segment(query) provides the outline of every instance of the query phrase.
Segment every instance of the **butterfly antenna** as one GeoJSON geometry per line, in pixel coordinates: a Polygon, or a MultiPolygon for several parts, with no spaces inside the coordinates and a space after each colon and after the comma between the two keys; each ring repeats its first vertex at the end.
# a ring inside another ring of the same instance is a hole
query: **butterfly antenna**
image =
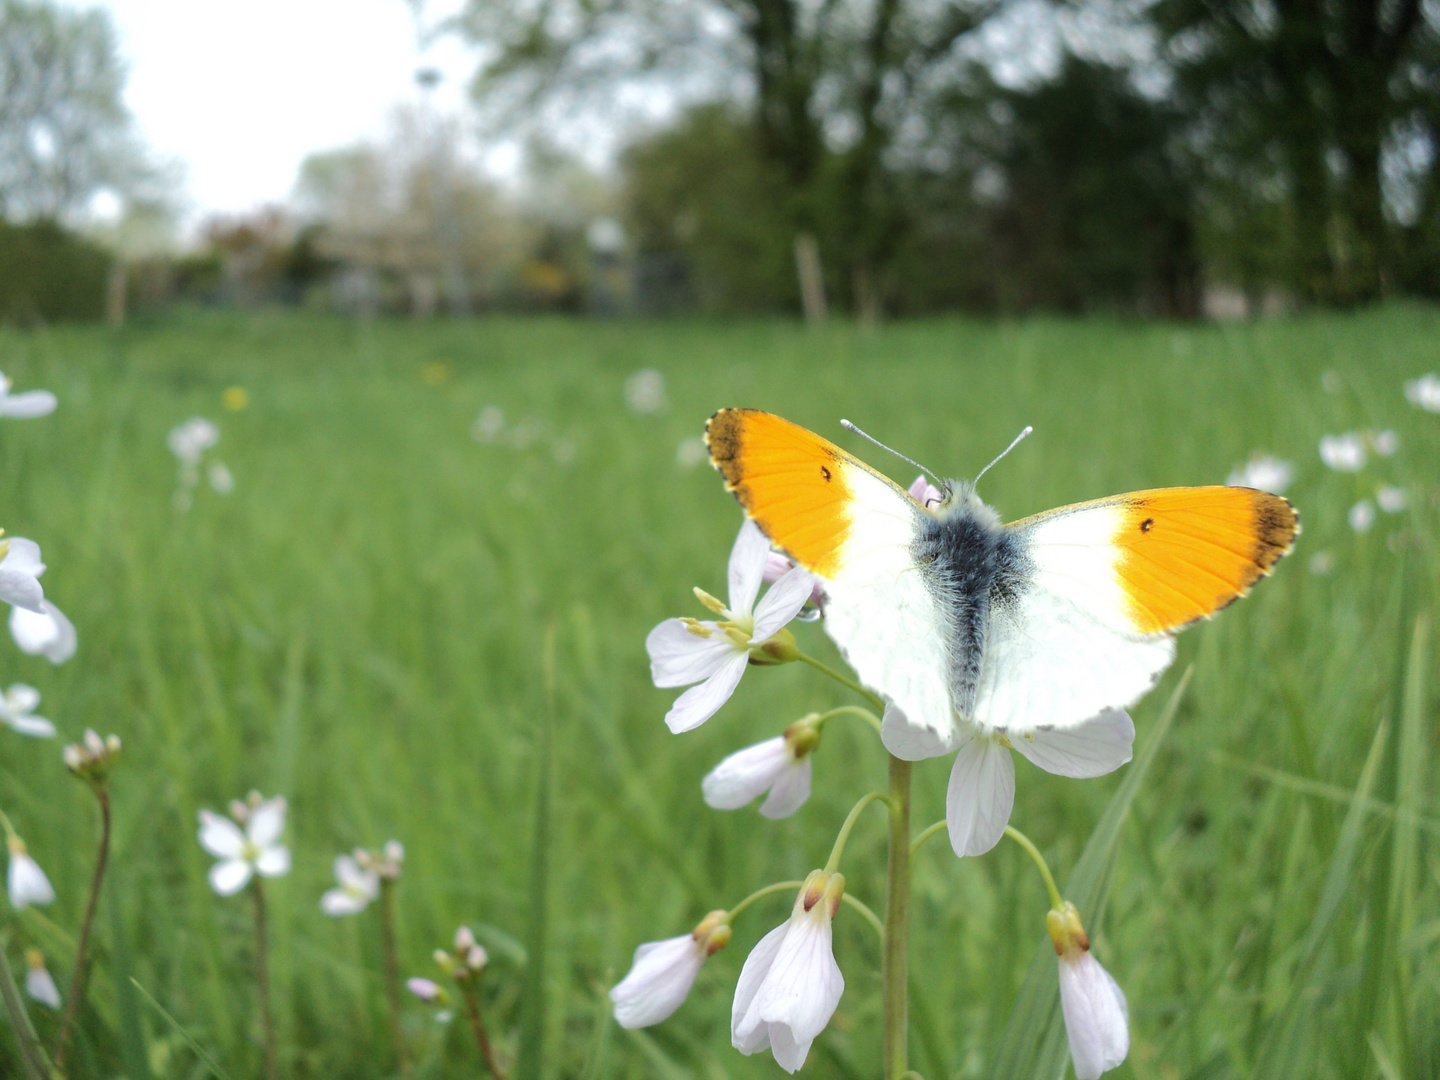
{"type": "Polygon", "coordinates": [[[919,469],[933,481],[937,481],[942,487],[948,486],[938,479],[939,475],[911,458],[890,447],[871,436],[847,419],[841,419],[840,424],[848,430],[864,438],[880,448],[903,460],[919,469]]]}
{"type": "Polygon", "coordinates": [[[1027,425],[1001,453],[981,470],[974,479],[971,485],[977,485],[981,477],[1006,456],[1022,441],[1033,432],[1033,426],[1027,425]]]}

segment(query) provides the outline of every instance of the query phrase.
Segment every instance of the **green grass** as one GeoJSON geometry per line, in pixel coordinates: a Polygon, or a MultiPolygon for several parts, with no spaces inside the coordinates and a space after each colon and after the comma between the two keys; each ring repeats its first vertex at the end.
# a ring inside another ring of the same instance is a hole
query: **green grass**
{"type": "MultiPolygon", "coordinates": [[[[1037,433],[985,479],[985,496],[1007,518],[1132,488],[1218,482],[1255,448],[1294,460],[1304,532],[1297,550],[1252,597],[1181,639],[1179,663],[1134,713],[1142,746],[1180,672],[1193,661],[1195,675],[1123,826],[1103,912],[1085,912],[1098,955],[1129,994],[1134,1047],[1118,1077],[1425,1077],[1440,1074],[1440,809],[1436,789],[1435,637],[1415,637],[1416,617],[1436,615],[1440,420],[1405,403],[1400,383],[1439,366],[1440,310],[1397,307],[1233,327],[1052,321],[903,323],[866,336],[846,326],[490,320],[465,324],[351,323],[294,315],[184,315],[117,335],[79,328],[0,336],[0,366],[22,388],[49,387],[62,401],[50,419],[0,422],[0,526],[43,544],[47,592],[79,627],[80,653],[60,669],[0,644],[0,682],[30,681],[69,739],[89,724],[126,742],[114,783],[117,831],[76,1075],[189,1078],[205,1071],[186,1034],[236,1078],[260,1074],[248,903],[209,892],[195,816],[253,788],[289,795],[294,872],[268,889],[283,1075],[295,1078],[391,1076],[375,913],[333,922],[317,908],[336,852],[399,837],[409,852],[398,892],[404,973],[433,975],[430,952],[469,922],[495,956],[485,984],[492,1031],[510,1061],[528,1029],[547,1078],[779,1076],[770,1057],[743,1058],[729,1047],[729,999],[746,951],[787,912],[784,896],[751,908],[676,1018],[637,1036],[613,1027],[603,996],[640,942],[685,932],[708,910],[822,864],[846,809],[885,776],[874,735],[842,719],[828,727],[809,804],[784,823],[703,807],[699,779],[721,757],[847,695],[800,665],[750,671],[730,705],[696,733],[672,737],[660,721],[674,694],[650,686],[643,635],[668,614],[700,614],[690,586],[723,592],[725,558],[741,515],[709,467],[680,468],[675,450],[717,406],[755,404],[815,428],[908,484],[907,469],[841,432],[841,415],[934,467],[971,475],[1028,422],[1037,433]],[[171,507],[177,471],[164,434],[194,413],[217,419],[237,489],[227,498],[202,487],[187,514],[171,507]],[[1325,471],[1315,452],[1320,435],[1355,427],[1398,430],[1402,448],[1355,478],[1325,471]],[[531,864],[548,701],[543,653],[553,625],[556,655],[546,873],[531,864]],[[1382,481],[1408,487],[1412,509],[1355,536],[1345,510],[1382,481]],[[624,380],[643,366],[664,372],[670,404],[659,416],[627,411],[624,380]],[[530,437],[482,445],[468,429],[486,404],[530,437]],[[523,1020],[526,943],[542,971],[523,1020]],[[183,1036],[128,986],[130,975],[185,1029],[183,1036]],[[247,388],[249,409],[223,412],[222,390],[247,388]],[[549,917],[543,955],[531,930],[537,909],[549,917]],[[1322,550],[1334,560],[1327,577],[1307,569],[1322,550]]],[[[1044,927],[1045,894],[1031,864],[1013,844],[961,863],[940,840],[922,850],[915,871],[911,1065],[927,1078],[988,1075],[1044,927]]],[[[63,771],[58,746],[0,731],[0,802],[56,884],[57,904],[10,919],[12,964],[22,942],[39,942],[63,974],[93,856],[94,800],[63,771]]],[[[835,933],[847,994],[805,1069],[810,1076],[878,1075],[878,950],[872,931],[846,911],[835,933]]],[[[1014,823],[1037,840],[1063,884],[1126,771],[1091,782],[1058,779],[1019,762],[1014,823]]],[[[422,1076],[476,1075],[481,1070],[463,1024],[438,1025],[417,1002],[406,1015],[422,1076]]],[[[884,830],[877,814],[858,825],[844,865],[851,892],[883,906],[884,830]]],[[[916,768],[916,827],[942,816],[948,761],[916,768]]],[[[800,626],[801,646],[835,659],[819,626],[800,626]]],[[[1,1072],[15,1072],[14,1040],[4,1024],[1,1072]]]]}

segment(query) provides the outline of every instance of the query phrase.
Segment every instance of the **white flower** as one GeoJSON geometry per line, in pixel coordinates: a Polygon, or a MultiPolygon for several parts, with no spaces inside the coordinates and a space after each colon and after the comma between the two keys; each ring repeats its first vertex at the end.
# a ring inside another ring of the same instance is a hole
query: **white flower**
{"type": "MultiPolygon", "coordinates": [[[[1074,778],[1091,778],[1110,773],[1131,759],[1134,734],[1133,724],[1124,710],[1108,709],[1079,725],[1063,729],[1043,727],[1027,732],[983,732],[968,724],[961,732],[947,792],[947,827],[952,846],[958,856],[980,855],[990,850],[1003,835],[1014,801],[1014,766],[1008,749],[1013,749],[1047,772],[1074,778]]],[[[934,733],[916,731],[893,705],[887,707],[881,737],[893,755],[909,758],[935,756],[934,733]]]]}
{"type": "Polygon", "coordinates": [[[243,816],[245,827],[243,833],[236,822],[206,810],[200,810],[199,842],[206,851],[220,860],[209,871],[209,882],[217,894],[228,897],[247,886],[254,872],[266,877],[281,877],[290,870],[291,860],[289,849],[277,841],[284,829],[287,805],[283,796],[264,800],[253,794],[243,816]]]}
{"type": "Polygon", "coordinates": [[[36,418],[48,415],[56,408],[57,400],[54,394],[43,390],[36,390],[14,395],[9,394],[12,381],[0,372],[0,417],[17,418],[36,418]]]}
{"type": "Polygon", "coordinates": [[[1322,461],[1327,467],[1340,472],[1357,472],[1365,466],[1367,455],[1366,440],[1358,432],[1347,432],[1339,435],[1327,435],[1321,438],[1319,445],[1319,454],[1322,461]]]}
{"type": "Polygon", "coordinates": [[[1265,453],[1256,453],[1247,462],[1231,471],[1224,483],[1228,486],[1247,487],[1282,495],[1294,480],[1294,468],[1291,463],[1265,453]]]}
{"type": "Polygon", "coordinates": [[[207,471],[207,478],[212,490],[221,495],[227,495],[233,492],[235,484],[233,474],[223,462],[216,461],[211,464],[207,471]]]}
{"type": "Polygon", "coordinates": [[[627,404],[632,411],[641,414],[653,414],[662,411],[666,405],[666,390],[664,375],[656,369],[641,369],[630,376],[625,385],[625,396],[627,404]]]}
{"type": "Polygon", "coordinates": [[[45,964],[43,955],[38,949],[26,949],[27,970],[26,981],[26,991],[31,998],[57,1011],[61,1006],[61,998],[57,987],[45,964]]]}
{"type": "Polygon", "coordinates": [[[675,460],[678,467],[688,469],[697,466],[706,460],[708,452],[704,439],[698,436],[691,436],[681,440],[677,447],[675,460]]]}
{"type": "Polygon", "coordinates": [[[198,465],[205,452],[216,444],[219,438],[219,429],[213,422],[201,417],[194,417],[175,427],[167,434],[167,445],[184,466],[194,467],[198,465]]]}
{"type": "Polygon", "coordinates": [[[1335,564],[1335,557],[1329,550],[1321,550],[1311,557],[1308,563],[1308,569],[1311,574],[1317,576],[1325,576],[1333,571],[1335,564]]]}
{"type": "Polygon", "coordinates": [[[18,910],[32,904],[43,905],[51,903],[55,898],[54,890],[42,869],[28,853],[25,843],[17,837],[11,836],[8,842],[9,858],[7,886],[11,907],[18,910]]]}
{"type": "Polygon", "coordinates": [[[1369,531],[1375,523],[1376,515],[1375,506],[1368,500],[1361,500],[1352,506],[1348,512],[1347,517],[1351,528],[1358,533],[1364,533],[1369,531]]]}
{"type": "Polygon", "coordinates": [[[1059,981],[1063,1016],[1077,1080],[1095,1080],[1124,1061],[1129,1049],[1128,1008],[1124,994],[1114,980],[1089,951],[1089,942],[1073,904],[1065,902],[1060,910],[1052,910],[1047,917],[1047,924],[1059,958],[1059,981]]]}
{"type": "Polygon", "coordinates": [[[362,912],[379,894],[380,884],[380,872],[374,868],[362,868],[354,857],[347,855],[336,856],[333,867],[338,886],[323,893],[320,903],[323,912],[333,918],[362,912]]]}
{"type": "Polygon", "coordinates": [[[697,589],[697,597],[723,618],[720,622],[670,618],[653,629],[646,639],[654,685],[663,688],[692,686],[677,699],[665,718],[671,732],[689,731],[709,719],[732,694],[752,657],[752,646],[764,663],[766,642],[794,618],[812,593],[814,577],[800,567],[787,572],[756,605],[770,544],[754,522],[746,520],[737,537],[728,563],[729,608],[697,589]]]}
{"type": "Polygon", "coordinates": [[[17,606],[12,608],[9,623],[12,636],[20,650],[29,655],[41,655],[57,666],[74,656],[77,646],[77,636],[73,623],[49,600],[41,600],[39,613],[17,606]]]}
{"type": "Polygon", "coordinates": [[[1404,488],[1392,486],[1383,486],[1377,490],[1376,501],[1380,509],[1387,513],[1396,514],[1404,511],[1408,504],[1408,495],[1404,488]]]}
{"type": "Polygon", "coordinates": [[[27,538],[14,537],[7,540],[0,540],[0,588],[0,599],[9,604],[35,612],[42,611],[43,591],[38,579],[47,568],[41,559],[39,545],[27,538]]]}
{"type": "Polygon", "coordinates": [[[443,989],[434,981],[427,978],[414,977],[407,980],[407,987],[414,996],[427,1003],[436,1003],[442,1001],[445,996],[443,989]]]}
{"type": "Polygon", "coordinates": [[[844,979],[832,952],[832,922],[844,893],[844,876],[813,870],[796,898],[789,920],[765,936],[749,954],[739,977],[732,1012],[732,1044],[747,1056],[769,1048],[782,1069],[792,1074],[803,1065],[811,1045],[832,1017],[844,990],[844,979]]]}
{"type": "Polygon", "coordinates": [[[707,806],[722,810],[735,810],[747,805],[763,793],[770,792],[759,812],[768,818],[781,819],[794,813],[809,797],[811,786],[811,752],[818,743],[818,732],[810,720],[801,720],[790,726],[785,733],[732,754],[720,762],[702,781],[702,793],[707,806]]]}
{"type": "Polygon", "coordinates": [[[0,722],[19,733],[37,737],[52,737],[56,735],[56,728],[49,720],[33,714],[41,699],[39,691],[27,685],[17,683],[0,693],[0,722]]]}
{"type": "Polygon", "coordinates": [[[1404,385],[1404,393],[1407,400],[1414,405],[1426,411],[1440,414],[1440,374],[1431,372],[1424,375],[1415,380],[1407,381],[1404,385]]]}
{"type": "Polygon", "coordinates": [[[628,1029],[652,1026],[666,1019],[676,1011],[685,1000],[704,961],[731,941],[731,930],[724,911],[711,911],[689,934],[640,945],[635,951],[631,968],[624,978],[609,991],[617,1023],[628,1029]]]}
{"type": "Polygon", "coordinates": [[[1378,455],[1384,457],[1394,456],[1399,450],[1400,440],[1398,434],[1394,430],[1387,429],[1374,433],[1371,437],[1371,444],[1378,455]]]}
{"type": "Polygon", "coordinates": [[[478,442],[492,443],[498,441],[504,431],[505,425],[504,413],[499,407],[492,405],[483,407],[471,427],[471,435],[478,442]]]}

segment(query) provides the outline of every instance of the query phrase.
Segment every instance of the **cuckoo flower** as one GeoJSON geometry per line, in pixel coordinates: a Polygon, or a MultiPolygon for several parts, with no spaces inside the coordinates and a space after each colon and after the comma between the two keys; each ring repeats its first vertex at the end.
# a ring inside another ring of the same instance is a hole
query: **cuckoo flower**
{"type": "Polygon", "coordinates": [[[1404,393],[1407,400],[1421,409],[1434,413],[1440,413],[1440,374],[1432,372],[1404,383],[1404,393]]]}
{"type": "Polygon", "coordinates": [[[22,537],[14,537],[8,539],[0,538],[0,600],[19,608],[38,613],[42,611],[43,589],[38,580],[46,568],[42,561],[39,545],[33,541],[22,537]]]}
{"type": "Polygon", "coordinates": [[[337,917],[360,913],[379,896],[380,884],[380,873],[374,866],[362,866],[355,856],[341,854],[335,858],[333,867],[338,886],[323,893],[320,903],[323,912],[332,917],[337,917]]]}
{"type": "Polygon", "coordinates": [[[29,997],[54,1010],[61,1008],[61,997],[53,978],[46,968],[43,954],[37,949],[27,949],[25,954],[27,963],[26,990],[29,997]]]}
{"type": "Polygon", "coordinates": [[[9,900],[12,907],[18,910],[30,905],[47,905],[55,900],[55,893],[46,875],[36,861],[30,856],[23,840],[12,834],[8,840],[9,859],[7,883],[9,900]]]}
{"type": "Polygon", "coordinates": [[[47,719],[33,714],[41,699],[39,691],[25,684],[16,683],[0,694],[0,723],[19,733],[37,737],[52,737],[56,735],[56,727],[47,719]]]}
{"type": "Polygon", "coordinates": [[[802,568],[791,569],[756,603],[770,546],[757,525],[746,520],[732,549],[728,567],[729,607],[698,588],[695,595],[721,620],[668,619],[653,629],[646,639],[654,685],[664,688],[690,686],[667,712],[666,723],[674,733],[688,731],[705,722],[729,699],[749,663],[777,663],[797,658],[792,637],[782,629],[794,618],[811,594],[814,578],[802,568]]]}
{"type": "Polygon", "coordinates": [[[1067,901],[1047,915],[1047,925],[1059,959],[1059,976],[1062,1011],[1077,1080],[1094,1080],[1124,1061],[1129,1049],[1128,1010],[1125,996],[1113,978],[1090,953],[1089,941],[1075,906],[1067,901]]]}
{"type": "Polygon", "coordinates": [[[12,607],[9,623],[12,636],[20,650],[28,655],[40,655],[57,666],[74,656],[78,642],[75,628],[68,618],[50,601],[41,599],[38,611],[19,606],[12,607]]]}
{"type": "Polygon", "coordinates": [[[748,955],[737,984],[732,1013],[732,1045],[747,1055],[769,1048],[778,1064],[791,1074],[802,1066],[812,1043],[829,1022],[844,991],[844,980],[832,952],[832,921],[844,894],[844,875],[817,870],[811,873],[797,896],[789,920],[765,936],[748,955]]]}
{"type": "Polygon", "coordinates": [[[631,1029],[652,1026],[668,1018],[683,1004],[705,960],[727,944],[731,937],[731,928],[725,921],[726,911],[712,911],[688,934],[660,941],[644,943],[636,949],[631,968],[624,978],[609,991],[617,1022],[624,1028],[631,1029]]]}
{"type": "Polygon", "coordinates": [[[702,780],[702,791],[705,802],[714,809],[732,810],[741,808],[768,791],[769,795],[760,808],[760,814],[772,819],[784,818],[794,813],[809,797],[811,785],[811,753],[818,745],[820,732],[812,716],[794,723],[781,735],[738,751],[723,760],[702,780]]]}
{"type": "Polygon", "coordinates": [[[279,877],[289,872],[291,861],[289,849],[278,842],[284,828],[287,805],[283,796],[265,800],[253,792],[247,803],[232,803],[233,821],[206,810],[200,810],[199,842],[204,849],[219,860],[209,871],[209,881],[215,892],[223,896],[234,895],[244,888],[256,872],[265,877],[279,877]]]}
{"type": "Polygon", "coordinates": [[[1333,470],[1341,472],[1358,472],[1365,466],[1368,454],[1367,442],[1359,432],[1347,432],[1339,435],[1326,435],[1319,441],[1319,454],[1323,463],[1333,470]]]}
{"type": "Polygon", "coordinates": [[[1294,478],[1294,467],[1291,463],[1268,454],[1258,453],[1251,456],[1246,463],[1233,469],[1224,482],[1228,486],[1248,487],[1280,495],[1290,486],[1294,478]]]}
{"type": "Polygon", "coordinates": [[[9,392],[13,382],[0,372],[0,417],[11,418],[36,418],[48,415],[56,409],[57,399],[53,393],[43,390],[35,390],[13,395],[9,392]]]}

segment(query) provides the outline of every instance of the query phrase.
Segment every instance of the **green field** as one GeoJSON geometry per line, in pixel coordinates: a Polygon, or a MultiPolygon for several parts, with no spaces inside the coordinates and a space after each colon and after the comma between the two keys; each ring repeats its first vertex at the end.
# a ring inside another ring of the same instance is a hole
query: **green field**
{"type": "MultiPolygon", "coordinates": [[[[1,643],[4,683],[31,682],[68,740],[90,726],[122,736],[126,754],[113,782],[117,832],[75,1076],[196,1078],[205,1068],[178,1031],[128,988],[131,975],[236,1079],[261,1075],[248,899],[211,893],[195,815],[253,789],[289,796],[293,872],[267,885],[282,1076],[324,1078],[393,1076],[375,913],[331,921],[317,907],[336,853],[397,837],[409,852],[398,894],[403,973],[435,975],[430,952],[469,922],[494,957],[483,988],[503,1058],[519,1053],[524,987],[543,984],[543,1077],[779,1077],[770,1056],[743,1057],[729,1047],[729,1001],[746,951],[788,912],[788,896],[751,908],[675,1018],[638,1036],[615,1027],[604,996],[640,942],[686,932],[707,911],[822,864],[848,807],[885,778],[884,752],[863,724],[828,726],[809,804],[785,822],[705,808],[699,780],[720,758],[847,694],[802,665],[749,671],[732,702],[697,732],[672,737],[661,720],[675,693],[650,686],[643,636],[662,617],[701,614],[690,587],[723,594],[726,557],[741,515],[710,467],[677,464],[677,448],[721,405],[758,405],[817,429],[907,484],[914,473],[839,429],[842,415],[935,468],[970,476],[1029,422],[1036,434],[985,478],[983,494],[1007,519],[1120,490],[1219,482],[1255,449],[1293,460],[1304,532],[1296,551],[1252,597],[1181,639],[1179,662],[1133,713],[1141,748],[1182,671],[1193,662],[1194,678],[1124,825],[1104,913],[1085,913],[1098,955],[1129,995],[1133,1049],[1117,1077],[1415,1077],[1440,1076],[1440,814],[1436,786],[1435,633],[1410,656],[1440,584],[1440,418],[1407,404],[1401,383],[1440,366],[1440,309],[1402,307],[1227,326],[1048,320],[920,322],[863,333],[847,325],[486,319],[468,323],[352,322],[303,315],[187,315],[124,330],[57,329],[0,335],[0,367],[21,389],[51,388],[61,405],[49,419],[0,422],[0,526],[43,545],[46,592],[78,626],[80,652],[59,669],[1,643]],[[177,470],[165,433],[197,413],[221,424],[218,453],[237,480],[228,498],[201,486],[188,513],[172,506],[177,470]],[[1321,435],[1352,429],[1395,429],[1401,449],[1354,476],[1327,471],[1316,454],[1321,435]],[[1345,512],[1382,483],[1406,487],[1410,508],[1357,536],[1345,512]],[[553,718],[553,794],[540,893],[533,860],[543,731],[553,718]],[[624,384],[641,367],[664,373],[669,406],[648,416],[627,409],[624,384]],[[506,418],[497,441],[476,441],[470,427],[486,405],[506,418]],[[248,409],[222,409],[228,386],[247,389],[248,409]],[[555,680],[548,694],[544,653],[553,628],[555,680]],[[534,915],[547,914],[544,952],[535,952],[534,915]]],[[[1034,868],[1014,844],[962,863],[941,838],[920,851],[915,868],[911,1066],[927,1079],[989,1075],[1049,906],[1034,868]]],[[[61,977],[84,900],[97,828],[93,800],[62,768],[59,746],[1,730],[0,803],[56,885],[56,904],[9,915],[11,966],[36,942],[61,977]]],[[[835,925],[847,992],[805,1075],[878,1076],[879,951],[870,928],[846,911],[835,925]]],[[[1063,884],[1126,770],[1091,782],[1056,778],[1019,761],[1013,823],[1039,842],[1063,884]]],[[[481,1075],[469,1031],[411,1000],[406,1017],[420,1077],[481,1075]]],[[[850,892],[883,908],[884,830],[878,814],[861,819],[845,860],[850,892]]],[[[916,766],[916,827],[943,816],[948,760],[916,766]]],[[[802,648],[839,663],[819,625],[795,626],[802,648]]],[[[0,1075],[18,1075],[8,1024],[0,1075]]],[[[42,1037],[54,1037],[55,1016],[35,1008],[42,1037]]]]}

